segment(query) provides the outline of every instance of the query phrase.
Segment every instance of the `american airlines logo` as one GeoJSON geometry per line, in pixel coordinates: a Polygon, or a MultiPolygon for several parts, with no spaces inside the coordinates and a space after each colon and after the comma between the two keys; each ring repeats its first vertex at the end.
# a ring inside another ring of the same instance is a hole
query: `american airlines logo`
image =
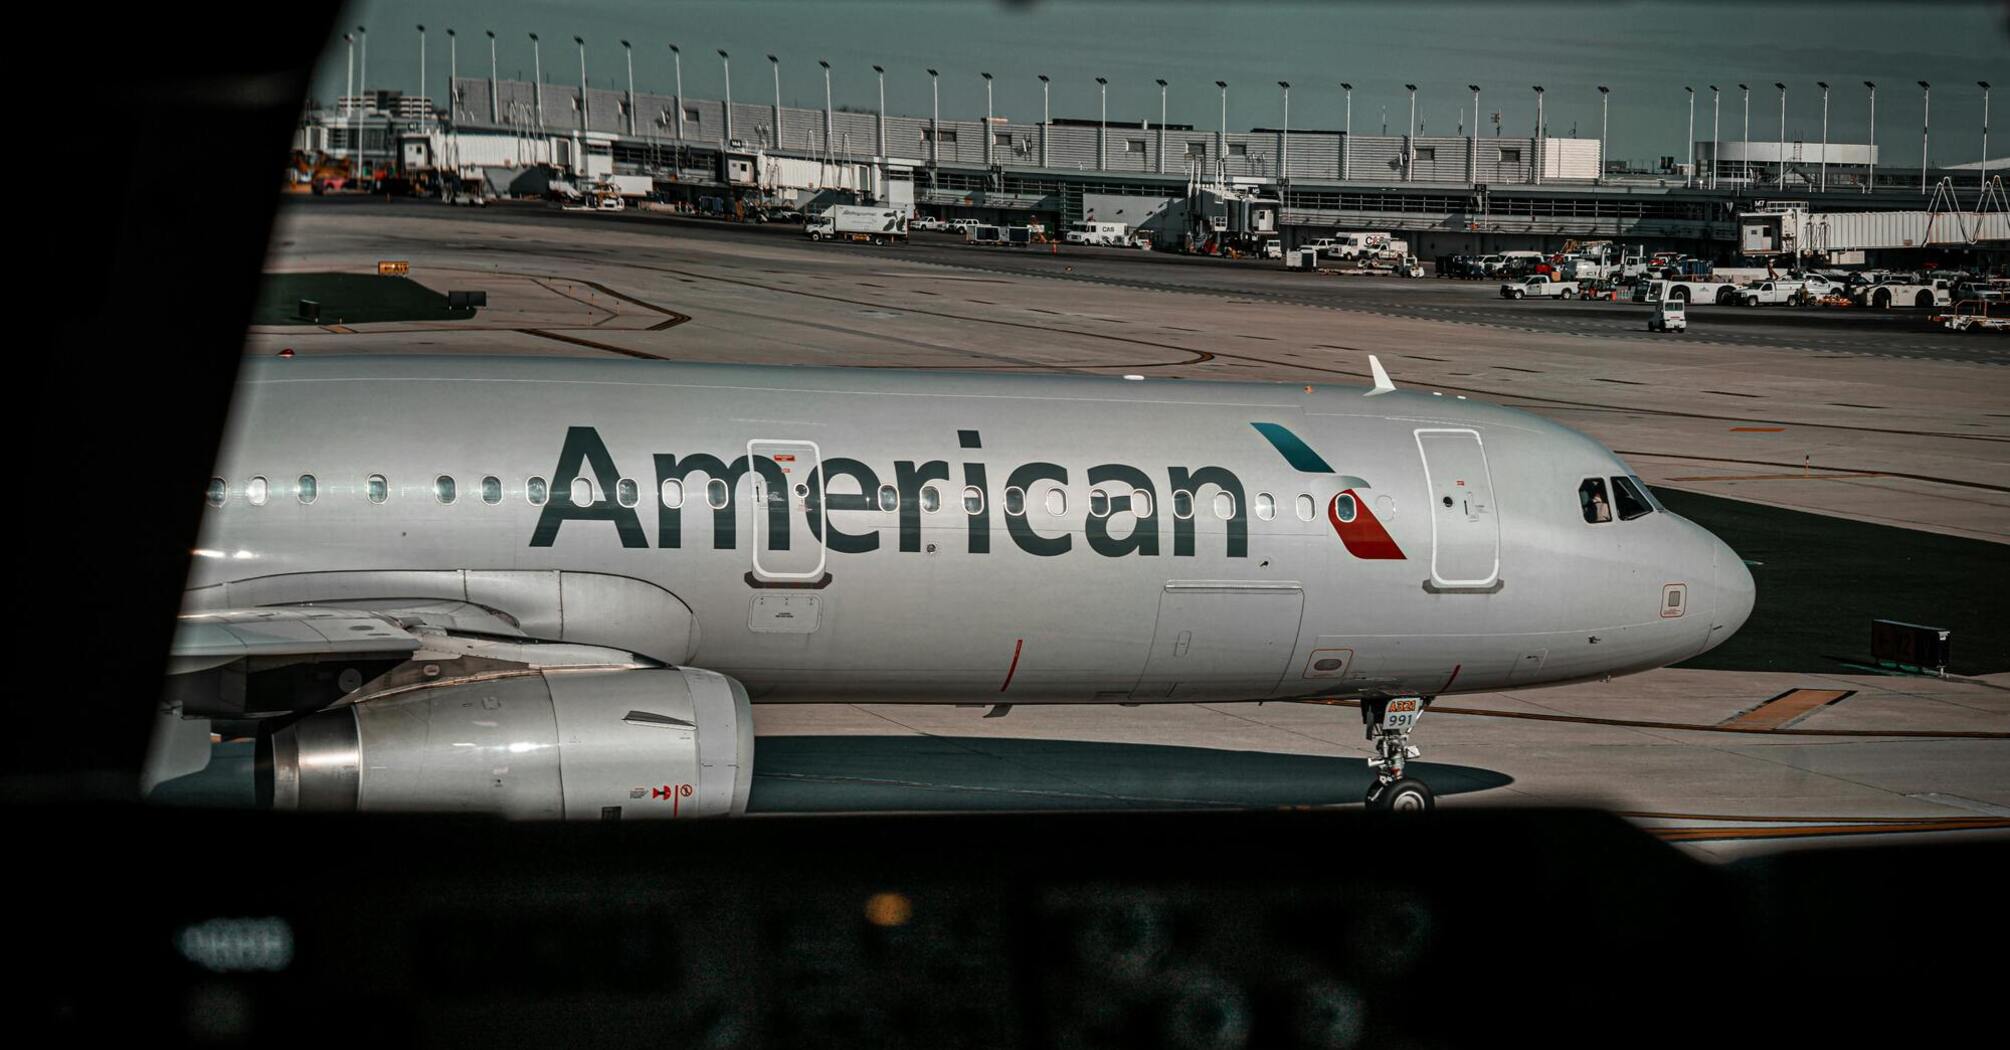
{"type": "MultiPolygon", "coordinates": [[[[657,491],[668,481],[686,482],[695,476],[723,481],[731,492],[750,473],[758,476],[770,494],[786,493],[798,482],[810,486],[801,506],[810,536],[835,553],[865,553],[880,549],[884,540],[880,529],[856,531],[846,525],[846,511],[882,511],[877,494],[886,482],[873,465],[848,457],[824,457],[817,471],[802,472],[800,464],[776,462],[780,457],[741,455],[729,461],[712,453],[655,453],[652,458],[657,491]],[[858,492],[822,492],[839,477],[855,480],[858,492]]],[[[569,427],[552,478],[552,491],[561,494],[544,505],[529,546],[552,547],[566,522],[605,522],[615,527],[624,548],[652,547],[641,509],[602,497],[582,506],[564,497],[576,478],[587,477],[601,494],[613,492],[623,476],[594,426],[569,427]]],[[[1194,517],[1146,512],[1122,535],[1111,521],[1131,509],[1131,491],[1157,509],[1158,486],[1145,470],[1122,464],[1100,464],[1083,472],[1088,485],[1113,487],[1108,515],[1086,514],[1082,537],[1090,550],[1105,557],[1162,554],[1161,518],[1171,517],[1171,556],[1192,557],[1198,544],[1194,517]]],[[[964,514],[967,551],[975,554],[990,553],[995,528],[989,464],[940,460],[896,460],[891,467],[898,521],[893,538],[901,552],[922,551],[922,490],[932,482],[948,483],[959,472],[963,484],[984,493],[980,511],[964,514]]],[[[1221,466],[1167,467],[1170,491],[1197,494],[1208,486],[1231,497],[1233,512],[1224,518],[1225,555],[1232,558],[1248,557],[1248,513],[1243,482],[1231,471],[1221,466]]],[[[740,508],[729,502],[723,506],[673,507],[656,500],[653,547],[676,550],[685,546],[686,511],[711,518],[711,547],[724,550],[739,546],[740,508]]],[[[1001,515],[1007,538],[1023,552],[1046,558],[1070,553],[1077,537],[1070,532],[1039,533],[1028,521],[1029,499],[1016,513],[1006,507],[1001,515]]],[[[783,551],[791,548],[791,501],[772,497],[757,505],[767,551],[783,551]]],[[[1013,468],[1003,477],[1004,489],[1031,490],[1038,482],[1071,483],[1069,467],[1037,460],[1013,468]]]]}
{"type": "MultiPolygon", "coordinates": [[[[750,473],[759,477],[770,495],[753,513],[765,512],[765,550],[784,551],[792,547],[791,502],[781,495],[798,483],[808,488],[799,503],[811,540],[837,553],[868,553],[883,546],[881,529],[857,531],[844,525],[844,512],[887,512],[877,493],[890,484],[899,516],[894,538],[900,552],[922,551],[922,491],[932,482],[950,483],[953,466],[946,460],[895,460],[889,484],[873,466],[849,457],[828,457],[803,476],[793,454],[741,455],[730,461],[710,453],[652,455],[656,490],[673,480],[683,485],[695,476],[723,482],[730,493],[750,473]],[[823,492],[826,482],[842,477],[856,482],[857,492],[823,492]]],[[[1111,463],[1089,467],[1083,474],[1088,485],[1122,490],[1109,495],[1107,512],[1086,514],[1081,537],[1092,552],[1105,557],[1161,555],[1161,518],[1171,517],[1171,556],[1194,557],[1197,543],[1194,513],[1157,515],[1157,487],[1152,476],[1136,466],[1111,463]],[[1145,506],[1122,535],[1112,529],[1111,520],[1132,510],[1134,492],[1145,506]]],[[[652,547],[640,510],[603,497],[581,506],[562,495],[544,505],[531,540],[531,547],[552,547],[566,522],[607,522],[614,527],[624,548],[652,547]]],[[[1224,517],[1224,554],[1232,559],[1248,557],[1248,507],[1242,479],[1224,466],[1165,467],[1170,490],[1196,502],[1205,487],[1227,496],[1230,510],[1224,517]]],[[[1325,513],[1351,555],[1365,560],[1404,559],[1404,554],[1355,489],[1368,487],[1366,480],[1342,475],[1339,480],[1353,485],[1331,498],[1325,513]]],[[[594,426],[569,427],[551,480],[554,493],[568,493],[576,479],[587,477],[599,493],[613,492],[623,476],[594,426]]],[[[962,483],[982,494],[978,509],[964,514],[967,552],[990,553],[994,529],[988,465],[981,462],[960,463],[962,483]]],[[[1075,548],[1073,532],[1041,533],[1028,521],[1029,499],[1016,508],[1001,508],[1006,535],[1022,552],[1043,557],[1063,556],[1075,548]]],[[[1307,473],[1332,473],[1331,468],[1292,433],[1276,424],[1254,424],[1293,467],[1307,473]]],[[[1067,485],[1072,472],[1060,464],[1034,460],[1011,469],[1004,478],[1004,489],[1028,492],[1039,482],[1067,485]]],[[[711,516],[711,547],[728,551],[739,546],[739,509],[728,500],[721,506],[690,507],[693,514],[711,516]]],[[[676,549],[685,546],[685,507],[655,500],[655,548],[676,549]]],[[[978,447],[975,431],[961,433],[965,447],[978,447]]]]}

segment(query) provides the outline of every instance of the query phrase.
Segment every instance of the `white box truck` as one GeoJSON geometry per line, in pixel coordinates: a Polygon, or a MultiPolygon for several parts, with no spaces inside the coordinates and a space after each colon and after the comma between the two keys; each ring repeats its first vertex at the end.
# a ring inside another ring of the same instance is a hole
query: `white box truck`
{"type": "Polygon", "coordinates": [[[1128,227],[1125,223],[1086,221],[1069,223],[1064,235],[1065,244],[1121,247],[1128,246],[1128,227]]]}
{"type": "Polygon", "coordinates": [[[814,241],[843,240],[881,244],[906,241],[908,234],[908,215],[901,209],[844,205],[834,205],[805,221],[805,234],[814,241]]]}

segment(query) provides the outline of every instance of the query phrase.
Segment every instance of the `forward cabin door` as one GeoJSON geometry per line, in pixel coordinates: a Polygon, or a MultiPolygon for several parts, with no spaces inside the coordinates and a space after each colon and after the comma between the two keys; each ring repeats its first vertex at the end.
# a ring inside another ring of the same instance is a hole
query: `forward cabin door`
{"type": "Polygon", "coordinates": [[[1265,698],[1274,693],[1296,647],[1303,606],[1303,591],[1297,584],[1233,581],[1172,581],[1162,591],[1152,648],[1132,697],[1136,700],[1232,700],[1265,698]]]}
{"type": "Polygon", "coordinates": [[[749,531],[754,575],[761,580],[780,582],[818,580],[825,572],[826,548],[822,541],[825,519],[819,446],[806,440],[750,440],[747,447],[749,469],[739,490],[749,494],[737,519],[749,531]],[[777,507],[782,508],[785,521],[770,527],[777,507]],[[775,476],[762,468],[771,461],[775,476]],[[783,483],[778,489],[773,483],[776,477],[783,483]]]}
{"type": "Polygon", "coordinates": [[[1439,587],[1486,588],[1497,583],[1499,566],[1499,523],[1489,471],[1480,435],[1472,429],[1416,429],[1415,435],[1423,458],[1432,505],[1433,551],[1431,565],[1432,582],[1439,587]]]}

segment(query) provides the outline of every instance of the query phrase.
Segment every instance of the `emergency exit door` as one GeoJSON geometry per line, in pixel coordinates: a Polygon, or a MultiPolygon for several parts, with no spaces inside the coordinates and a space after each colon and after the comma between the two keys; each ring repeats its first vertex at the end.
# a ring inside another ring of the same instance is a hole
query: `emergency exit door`
{"type": "Polygon", "coordinates": [[[1480,435],[1471,429],[1418,429],[1415,434],[1424,463],[1432,507],[1432,582],[1439,587],[1482,588],[1493,586],[1499,575],[1499,524],[1485,452],[1480,435]]]}
{"type": "Polygon", "coordinates": [[[823,481],[818,447],[814,442],[786,440],[753,440],[748,442],[748,497],[738,519],[749,534],[755,576],[770,581],[800,581],[820,578],[825,568],[823,481]]]}

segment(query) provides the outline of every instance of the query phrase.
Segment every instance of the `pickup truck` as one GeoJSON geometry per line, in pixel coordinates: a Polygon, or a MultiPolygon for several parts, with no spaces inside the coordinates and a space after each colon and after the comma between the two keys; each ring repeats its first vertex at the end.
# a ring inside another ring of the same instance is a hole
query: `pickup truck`
{"type": "Polygon", "coordinates": [[[1793,280],[1768,280],[1739,290],[1736,301],[1740,305],[1749,307],[1762,305],[1801,304],[1811,295],[1805,282],[1793,280]]]}
{"type": "Polygon", "coordinates": [[[1579,282],[1554,280],[1546,274],[1538,274],[1517,280],[1504,283],[1499,288],[1500,297],[1518,300],[1529,297],[1542,298],[1575,298],[1579,295],[1579,282]]]}

